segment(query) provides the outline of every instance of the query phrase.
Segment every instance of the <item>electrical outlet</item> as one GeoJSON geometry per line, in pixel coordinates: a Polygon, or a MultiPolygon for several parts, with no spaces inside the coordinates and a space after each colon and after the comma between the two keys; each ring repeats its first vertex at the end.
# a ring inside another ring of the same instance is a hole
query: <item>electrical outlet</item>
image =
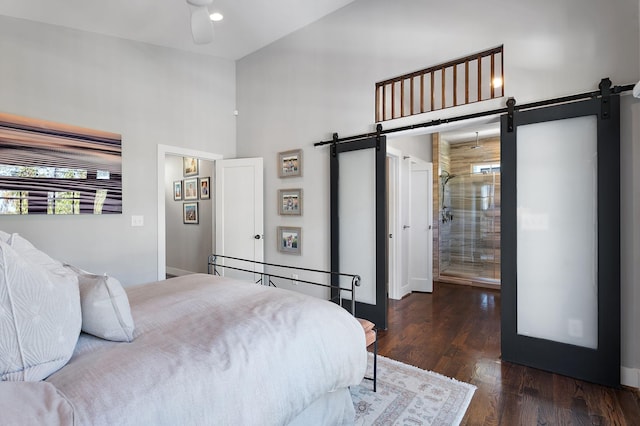
{"type": "Polygon", "coordinates": [[[298,278],[298,274],[292,273],[293,285],[297,285],[300,283],[297,281],[299,277],[298,278]]]}
{"type": "Polygon", "coordinates": [[[583,321],[578,319],[568,319],[568,335],[572,337],[581,338],[584,336],[584,330],[583,321]]]}

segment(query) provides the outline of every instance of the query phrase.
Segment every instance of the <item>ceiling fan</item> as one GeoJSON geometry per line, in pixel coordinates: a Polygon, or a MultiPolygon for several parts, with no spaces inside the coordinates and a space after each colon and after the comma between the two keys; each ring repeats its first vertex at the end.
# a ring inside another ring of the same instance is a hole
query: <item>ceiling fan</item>
{"type": "Polygon", "coordinates": [[[214,0],[186,0],[191,10],[191,30],[193,39],[196,44],[206,44],[212,42],[214,35],[214,29],[213,24],[210,18],[208,7],[214,0]]]}

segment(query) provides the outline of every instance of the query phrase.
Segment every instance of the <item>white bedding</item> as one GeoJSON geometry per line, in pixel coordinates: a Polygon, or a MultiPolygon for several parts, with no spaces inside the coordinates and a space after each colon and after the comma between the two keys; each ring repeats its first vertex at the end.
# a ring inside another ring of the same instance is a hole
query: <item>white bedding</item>
{"type": "MultiPolygon", "coordinates": [[[[283,425],[291,422],[316,401],[344,400],[344,388],[359,384],[364,375],[367,361],[364,334],[359,323],[344,310],[332,303],[293,292],[202,274],[196,274],[129,288],[127,292],[136,328],[133,342],[110,342],[82,333],[70,363],[47,379],[72,404],[75,425],[283,425]],[[341,397],[327,398],[326,394],[339,389],[341,397]]],[[[339,416],[352,407],[336,407],[339,416]]]]}

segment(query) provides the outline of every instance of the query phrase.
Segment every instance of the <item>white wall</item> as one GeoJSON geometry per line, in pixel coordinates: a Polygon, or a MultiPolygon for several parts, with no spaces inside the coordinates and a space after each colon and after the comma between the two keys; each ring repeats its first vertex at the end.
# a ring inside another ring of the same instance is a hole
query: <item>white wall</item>
{"type": "Polygon", "coordinates": [[[51,256],[97,273],[107,272],[117,277],[126,285],[154,281],[157,276],[157,192],[156,154],[158,143],[218,153],[228,157],[235,156],[235,64],[230,61],[16,19],[0,17],[0,111],[122,134],[123,166],[123,215],[58,217],[33,216],[23,217],[0,217],[0,230],[20,233],[51,256]],[[131,215],[144,215],[144,227],[131,228],[131,215]]]}
{"type": "MultiPolygon", "coordinates": [[[[195,272],[206,273],[208,268],[207,261],[209,254],[213,253],[213,242],[215,238],[213,229],[214,197],[202,200],[193,200],[198,202],[199,224],[183,224],[183,208],[184,200],[175,201],[173,195],[173,182],[178,181],[183,181],[194,177],[183,177],[183,157],[167,155],[165,159],[165,209],[166,239],[166,258],[167,272],[176,275],[182,275],[195,272]]],[[[215,187],[213,168],[214,162],[200,159],[199,164],[199,173],[196,178],[210,177],[210,188],[215,187]]]]}
{"type": "Polygon", "coordinates": [[[394,137],[393,134],[388,134],[387,141],[388,146],[402,151],[403,155],[408,155],[426,162],[432,162],[432,135],[428,134],[394,137]]]}
{"type": "MultiPolygon", "coordinates": [[[[330,139],[333,131],[342,136],[374,131],[374,94],[375,82],[504,44],[505,92],[521,103],[595,90],[601,78],[610,77],[615,84],[635,83],[640,77],[638,3],[634,0],[603,1],[599,0],[543,0],[535,2],[516,2],[507,0],[428,2],[421,0],[358,0],[315,23],[237,62],[238,129],[238,156],[263,156],[265,160],[265,218],[266,258],[268,262],[302,264],[310,267],[329,268],[329,165],[327,148],[314,148],[312,143],[330,139]],[[276,227],[281,221],[276,212],[276,188],[284,186],[275,169],[277,151],[304,148],[305,170],[300,184],[305,190],[305,212],[299,222],[305,233],[306,244],[303,256],[295,259],[279,254],[272,248],[276,227]]],[[[631,299],[623,297],[622,364],[637,373],[640,366],[640,350],[631,320],[637,324],[640,299],[636,290],[638,273],[635,264],[625,260],[623,267],[622,295],[632,295],[631,299]]],[[[504,106],[504,98],[383,123],[388,128],[504,106]]],[[[630,111],[627,103],[623,128],[623,150],[629,150],[638,145],[639,137],[631,132],[630,111]]],[[[633,162],[623,161],[623,177],[640,168],[640,160],[635,156],[633,162]]],[[[637,261],[639,245],[637,231],[631,241],[623,240],[623,250],[632,248],[637,261]]],[[[623,216],[622,229],[636,229],[631,216],[623,216]]],[[[636,198],[640,182],[636,179],[628,185],[636,198]]],[[[632,194],[625,191],[622,195],[624,204],[632,194]]]]}

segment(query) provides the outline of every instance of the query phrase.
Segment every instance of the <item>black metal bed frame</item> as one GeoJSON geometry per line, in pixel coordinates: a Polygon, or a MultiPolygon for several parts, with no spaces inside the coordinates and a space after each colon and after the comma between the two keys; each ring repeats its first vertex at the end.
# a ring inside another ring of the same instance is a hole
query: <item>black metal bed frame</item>
{"type": "Polygon", "coordinates": [[[342,291],[350,292],[350,313],[355,317],[355,288],[360,286],[361,277],[359,275],[300,267],[263,262],[222,255],[216,254],[212,254],[208,256],[208,274],[221,275],[218,268],[226,268],[249,273],[260,275],[260,279],[256,280],[256,284],[277,287],[272,279],[275,278],[302,283],[314,285],[327,288],[331,290],[331,296],[329,300],[342,306],[342,291]],[[326,284],[303,279],[290,277],[268,272],[266,267],[278,268],[280,269],[325,274],[329,276],[332,283],[332,277],[345,277],[351,279],[350,288],[341,286],[339,282],[337,284],[326,284]],[[264,267],[262,272],[251,269],[227,265],[218,262],[219,259],[223,260],[228,259],[246,263],[250,265],[260,265],[264,267]]]}

